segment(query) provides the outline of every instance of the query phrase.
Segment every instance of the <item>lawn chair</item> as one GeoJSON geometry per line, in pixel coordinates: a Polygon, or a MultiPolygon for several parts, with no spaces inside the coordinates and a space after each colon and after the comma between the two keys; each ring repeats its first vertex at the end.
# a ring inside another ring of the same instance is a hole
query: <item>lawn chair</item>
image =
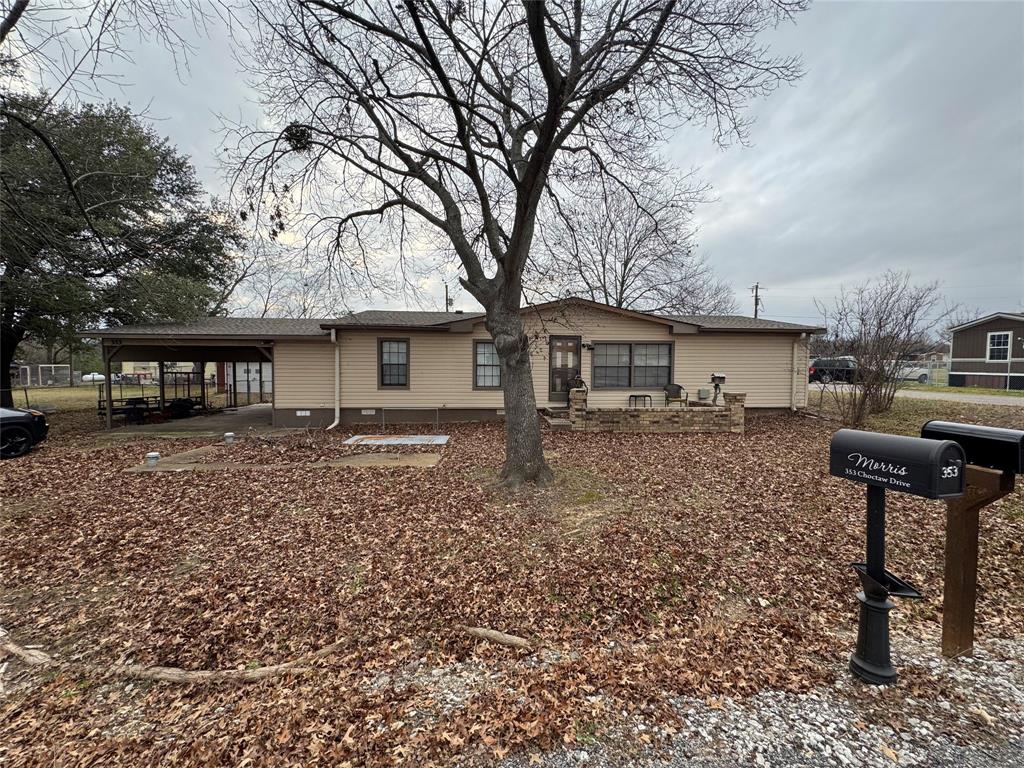
{"type": "Polygon", "coordinates": [[[688,406],[688,392],[680,385],[671,383],[664,386],[665,400],[665,406],[668,407],[676,403],[680,407],[688,406]]]}

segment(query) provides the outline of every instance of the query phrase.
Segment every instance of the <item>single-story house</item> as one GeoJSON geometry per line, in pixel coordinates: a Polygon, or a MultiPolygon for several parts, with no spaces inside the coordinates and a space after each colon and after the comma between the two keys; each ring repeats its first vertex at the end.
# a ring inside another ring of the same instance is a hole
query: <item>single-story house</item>
{"type": "MultiPolygon", "coordinates": [[[[132,359],[269,362],[273,365],[273,422],[279,426],[319,426],[380,420],[383,409],[388,421],[499,420],[503,415],[500,365],[481,312],[446,312],[367,310],[332,319],[281,319],[209,318],[191,323],[150,324],[93,330],[83,335],[101,339],[107,365],[132,359]]],[[[569,381],[579,374],[589,387],[590,407],[625,408],[631,395],[650,394],[654,406],[664,404],[663,386],[669,382],[683,385],[695,399],[699,389],[708,388],[712,372],[726,374],[725,391],[744,392],[749,408],[796,409],[807,404],[808,338],[823,328],[734,315],[682,316],[631,311],[576,298],[523,308],[524,324],[532,345],[533,376],[538,409],[567,407],[569,381]]]]}
{"type": "Polygon", "coordinates": [[[951,329],[949,385],[983,387],[997,389],[1024,390],[1024,313],[1001,312],[985,316],[951,329]]]}

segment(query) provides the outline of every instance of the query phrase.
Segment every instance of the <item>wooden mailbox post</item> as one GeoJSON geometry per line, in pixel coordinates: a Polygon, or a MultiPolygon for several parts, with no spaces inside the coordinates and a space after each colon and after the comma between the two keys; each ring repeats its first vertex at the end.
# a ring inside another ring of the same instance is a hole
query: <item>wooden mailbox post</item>
{"type": "Polygon", "coordinates": [[[922,429],[922,437],[955,440],[964,448],[968,465],[965,474],[966,484],[964,496],[946,499],[947,509],[943,609],[942,654],[948,657],[971,655],[973,648],[978,566],[980,510],[1012,492],[1016,475],[1024,473],[1024,431],[945,422],[929,421],[922,429]]]}

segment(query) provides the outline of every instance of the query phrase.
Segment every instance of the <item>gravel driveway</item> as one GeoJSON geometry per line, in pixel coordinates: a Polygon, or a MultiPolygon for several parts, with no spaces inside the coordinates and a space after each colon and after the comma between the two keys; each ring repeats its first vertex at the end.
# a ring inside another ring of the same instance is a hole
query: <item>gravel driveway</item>
{"type": "Polygon", "coordinates": [[[764,765],[771,768],[845,766],[947,768],[991,768],[1020,765],[1024,757],[1024,641],[997,640],[976,646],[975,657],[948,661],[938,654],[936,643],[894,637],[894,662],[905,678],[890,688],[860,684],[844,671],[834,685],[799,694],[772,690],[744,700],[679,699],[673,702],[681,720],[670,731],[634,719],[634,726],[596,738],[591,744],[507,760],[502,768],[570,768],[584,765],[605,768],[735,768],[764,765]]]}

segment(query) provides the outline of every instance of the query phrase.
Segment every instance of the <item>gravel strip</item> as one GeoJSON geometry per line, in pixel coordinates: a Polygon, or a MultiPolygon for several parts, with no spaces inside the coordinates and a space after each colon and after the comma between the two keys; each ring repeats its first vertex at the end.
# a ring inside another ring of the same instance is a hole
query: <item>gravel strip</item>
{"type": "Polygon", "coordinates": [[[591,766],[635,766],[639,768],[731,768],[742,766],[869,766],[876,768],[904,766],[996,768],[1024,763],[1024,641],[995,640],[978,646],[974,657],[950,661],[941,658],[936,645],[899,637],[893,644],[903,652],[894,661],[905,677],[898,685],[888,688],[861,684],[844,672],[834,685],[799,694],[770,690],[744,700],[683,698],[672,701],[681,721],[668,728],[633,719],[629,726],[610,728],[585,745],[579,744],[550,753],[520,755],[503,763],[504,768],[591,766]]]}

